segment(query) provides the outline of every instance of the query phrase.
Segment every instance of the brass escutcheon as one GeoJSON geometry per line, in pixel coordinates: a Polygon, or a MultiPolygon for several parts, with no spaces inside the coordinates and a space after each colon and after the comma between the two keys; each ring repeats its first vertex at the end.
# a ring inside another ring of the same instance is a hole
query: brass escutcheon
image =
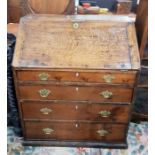
{"type": "Polygon", "coordinates": [[[100,95],[104,97],[106,99],[108,99],[112,97],[113,93],[107,90],[100,93],[100,95]]]}
{"type": "Polygon", "coordinates": [[[103,110],[98,113],[102,116],[100,117],[109,117],[110,114],[111,116],[111,112],[108,110],[103,110]]]}
{"type": "Polygon", "coordinates": [[[107,130],[101,129],[103,130],[97,130],[96,133],[100,136],[102,137],[107,135],[109,132],[107,130]]]}
{"type": "Polygon", "coordinates": [[[40,80],[44,81],[48,80],[49,76],[49,74],[45,73],[40,73],[38,76],[40,80]]]}
{"type": "Polygon", "coordinates": [[[42,89],[38,91],[41,97],[46,97],[52,92],[50,90],[46,89],[42,89]]]}
{"type": "Polygon", "coordinates": [[[74,29],[78,29],[79,28],[79,24],[77,23],[73,23],[73,27],[74,29]]]}
{"type": "Polygon", "coordinates": [[[53,131],[54,133],[54,130],[50,128],[43,128],[42,131],[45,132],[43,133],[48,135],[51,134],[53,131]]]}
{"type": "Polygon", "coordinates": [[[105,81],[105,82],[110,83],[116,78],[112,75],[108,74],[109,75],[104,75],[103,78],[105,81]]]}
{"type": "Polygon", "coordinates": [[[45,115],[47,115],[54,110],[44,107],[46,108],[44,108],[40,109],[40,113],[41,112],[45,115]]]}

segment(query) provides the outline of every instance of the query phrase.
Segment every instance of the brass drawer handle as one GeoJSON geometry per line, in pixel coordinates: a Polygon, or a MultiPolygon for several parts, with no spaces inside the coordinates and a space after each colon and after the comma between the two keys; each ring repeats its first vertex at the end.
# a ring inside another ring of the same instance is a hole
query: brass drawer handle
{"type": "Polygon", "coordinates": [[[51,134],[53,131],[54,133],[54,130],[50,128],[43,128],[42,131],[45,132],[43,133],[48,135],[51,134]]]}
{"type": "Polygon", "coordinates": [[[111,112],[108,110],[103,110],[98,113],[102,116],[100,117],[109,117],[110,114],[111,116],[111,112]]]}
{"type": "Polygon", "coordinates": [[[103,130],[97,130],[96,133],[100,136],[102,137],[107,135],[109,132],[107,130],[101,129],[103,130]]]}
{"type": "Polygon", "coordinates": [[[38,76],[40,80],[44,81],[48,80],[49,76],[49,74],[45,73],[40,73],[38,76]]]}
{"type": "Polygon", "coordinates": [[[112,97],[113,95],[113,93],[107,90],[100,93],[101,97],[102,96],[106,99],[108,99],[112,97]]]}
{"type": "Polygon", "coordinates": [[[41,112],[45,115],[47,115],[54,110],[44,107],[46,108],[44,108],[40,109],[40,113],[41,112]]]}
{"type": "Polygon", "coordinates": [[[48,97],[48,95],[52,92],[50,90],[46,89],[42,89],[38,91],[40,92],[39,93],[41,97],[48,97]]]}
{"type": "Polygon", "coordinates": [[[105,82],[109,83],[113,83],[111,82],[116,78],[112,75],[108,74],[109,75],[104,75],[103,78],[105,81],[105,82]]]}

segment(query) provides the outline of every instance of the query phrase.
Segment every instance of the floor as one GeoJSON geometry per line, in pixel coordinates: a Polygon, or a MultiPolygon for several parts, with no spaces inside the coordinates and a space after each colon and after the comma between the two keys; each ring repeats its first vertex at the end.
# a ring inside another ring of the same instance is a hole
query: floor
{"type": "Polygon", "coordinates": [[[128,149],[124,150],[116,149],[105,149],[85,148],[80,148],[60,147],[38,147],[26,146],[22,146],[21,141],[22,143],[22,139],[21,137],[17,137],[14,132],[14,128],[12,127],[8,127],[8,155],[147,155],[148,153],[148,123],[146,122],[142,122],[138,124],[134,123],[130,123],[130,126],[127,139],[128,141],[128,149]]]}

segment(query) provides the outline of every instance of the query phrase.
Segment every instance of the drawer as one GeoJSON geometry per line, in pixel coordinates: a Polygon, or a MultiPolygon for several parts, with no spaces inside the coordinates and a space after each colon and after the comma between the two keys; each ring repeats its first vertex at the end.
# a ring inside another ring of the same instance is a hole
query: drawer
{"type": "Polygon", "coordinates": [[[20,99],[39,100],[74,100],[95,101],[99,101],[104,102],[102,101],[113,102],[131,102],[133,89],[131,88],[125,87],[121,87],[105,86],[79,86],[59,85],[47,85],[41,84],[43,85],[31,85],[33,86],[27,85],[20,85],[19,87],[19,91],[20,99]]]}
{"type": "Polygon", "coordinates": [[[120,142],[125,140],[125,135],[127,127],[126,125],[120,124],[114,124],[86,123],[63,122],[62,122],[25,122],[25,128],[26,140],[31,139],[35,140],[39,139],[46,140],[44,139],[59,140],[80,140],[85,141],[89,140],[94,141],[96,140],[101,141],[109,141],[120,142]]]}
{"type": "Polygon", "coordinates": [[[48,120],[46,119],[55,120],[84,120],[91,121],[120,122],[124,122],[124,123],[128,122],[129,113],[130,107],[129,105],[123,105],[95,103],[91,103],[65,102],[60,101],[54,102],[49,102],[46,101],[42,102],[23,102],[22,105],[23,118],[26,120],[29,119],[37,119],[48,120]]]}
{"type": "Polygon", "coordinates": [[[90,72],[85,72],[79,71],[81,72],[71,71],[33,71],[29,71],[23,70],[25,71],[18,71],[17,73],[17,77],[19,81],[50,81],[67,82],[87,82],[106,83],[125,84],[134,84],[135,82],[136,75],[136,71],[121,72],[121,71],[102,71],[94,72],[96,71],[90,72]]]}

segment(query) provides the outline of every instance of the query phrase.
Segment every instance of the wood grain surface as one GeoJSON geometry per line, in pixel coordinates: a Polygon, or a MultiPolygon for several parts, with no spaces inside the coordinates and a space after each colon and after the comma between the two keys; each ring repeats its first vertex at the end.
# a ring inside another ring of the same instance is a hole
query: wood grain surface
{"type": "Polygon", "coordinates": [[[15,55],[13,63],[13,67],[23,67],[30,68],[28,67],[40,68],[38,67],[47,68],[71,68],[94,69],[139,69],[139,58],[137,44],[135,38],[134,24],[126,17],[124,21],[122,17],[118,17],[114,16],[113,18],[109,20],[108,16],[84,16],[80,15],[74,16],[36,16],[28,16],[22,19],[20,23],[20,34],[18,37],[15,55]],[[75,23],[78,24],[78,28],[73,28],[75,23]]]}
{"type": "Polygon", "coordinates": [[[110,70],[102,71],[95,70],[97,71],[81,71],[77,70],[71,71],[64,71],[42,70],[20,70],[22,71],[17,71],[17,76],[18,80],[24,82],[24,83],[28,82],[27,83],[31,81],[32,82],[42,82],[39,76],[39,75],[44,74],[45,74],[48,76],[47,80],[43,81],[49,83],[50,81],[57,82],[84,82],[99,83],[118,84],[134,84],[135,82],[137,72],[135,71],[128,71],[124,72],[120,71],[114,71],[110,70]],[[109,82],[107,78],[108,77],[110,76],[113,79],[109,82]]]}
{"type": "Polygon", "coordinates": [[[62,123],[56,122],[51,122],[53,123],[47,122],[35,122],[27,121],[29,122],[25,122],[26,132],[26,139],[29,140],[36,139],[36,140],[40,138],[41,139],[46,140],[44,139],[49,139],[53,140],[57,139],[64,140],[80,140],[84,141],[88,140],[95,141],[95,140],[100,141],[117,142],[120,142],[125,140],[125,135],[126,125],[118,124],[107,124],[101,123],[103,124],[95,123],[88,123],[72,122],[66,123],[60,122],[62,123]],[[109,131],[107,132],[109,133],[105,136],[100,136],[95,132],[102,129],[109,131]],[[45,128],[49,128],[54,130],[53,133],[49,134],[43,134],[45,133],[41,130],[45,128]]]}
{"type": "Polygon", "coordinates": [[[93,101],[98,101],[103,102],[101,101],[108,102],[131,102],[132,96],[133,91],[132,88],[117,87],[109,86],[105,85],[105,86],[81,86],[76,86],[58,85],[35,85],[31,86],[27,85],[22,85],[24,86],[19,86],[19,89],[20,99],[31,100],[66,100],[93,101]],[[41,89],[45,89],[51,92],[49,94],[47,97],[41,97],[39,92],[41,89]],[[113,96],[109,98],[105,98],[100,94],[104,91],[107,91],[112,92],[113,96]]]}
{"type": "Polygon", "coordinates": [[[53,120],[70,120],[93,121],[108,122],[112,122],[116,123],[117,122],[125,123],[129,120],[127,113],[129,113],[130,107],[128,104],[120,104],[100,103],[76,102],[64,101],[66,102],[59,101],[55,102],[49,101],[43,101],[45,102],[38,101],[28,102],[28,101],[22,103],[23,119],[26,120],[38,120],[38,119],[43,121],[46,120],[52,121],[53,120]],[[103,117],[100,113],[102,111],[109,111],[110,113],[107,117],[103,117]],[[44,113],[40,110],[45,109],[51,110],[48,114],[44,113]]]}

